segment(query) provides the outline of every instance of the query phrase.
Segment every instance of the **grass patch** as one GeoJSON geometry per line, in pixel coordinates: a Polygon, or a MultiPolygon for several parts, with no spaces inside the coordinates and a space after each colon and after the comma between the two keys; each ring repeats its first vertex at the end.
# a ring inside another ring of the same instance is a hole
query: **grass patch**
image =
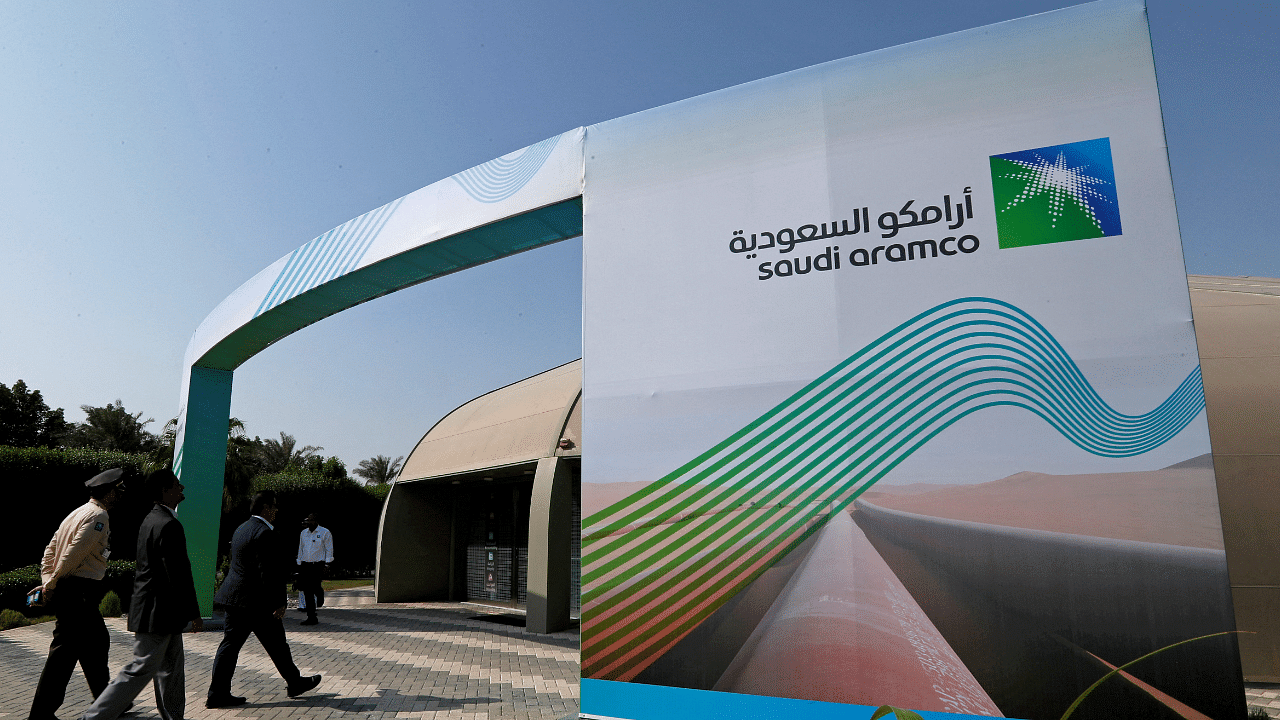
{"type": "Polygon", "coordinates": [[[55,620],[55,616],[50,615],[46,616],[26,617],[21,613],[11,609],[0,610],[0,631],[47,622],[55,620]]]}
{"type": "Polygon", "coordinates": [[[374,582],[374,578],[351,578],[353,579],[325,580],[322,581],[322,586],[325,591],[347,589],[359,587],[371,586],[374,582]]]}

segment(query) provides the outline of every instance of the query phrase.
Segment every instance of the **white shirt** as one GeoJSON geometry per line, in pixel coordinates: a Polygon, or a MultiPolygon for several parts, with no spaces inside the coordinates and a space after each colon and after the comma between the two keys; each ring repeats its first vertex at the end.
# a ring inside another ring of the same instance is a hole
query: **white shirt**
{"type": "Polygon", "coordinates": [[[305,562],[318,562],[333,563],[333,543],[330,531],[323,527],[317,525],[315,532],[306,527],[301,531],[297,556],[297,563],[301,564],[305,562]]]}

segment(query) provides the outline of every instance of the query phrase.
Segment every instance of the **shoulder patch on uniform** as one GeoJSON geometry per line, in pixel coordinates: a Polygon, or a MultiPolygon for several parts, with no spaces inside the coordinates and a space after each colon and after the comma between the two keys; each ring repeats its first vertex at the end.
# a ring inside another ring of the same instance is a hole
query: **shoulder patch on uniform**
{"type": "Polygon", "coordinates": [[[97,522],[94,527],[95,532],[96,531],[101,531],[104,527],[104,523],[102,522],[97,522]]]}

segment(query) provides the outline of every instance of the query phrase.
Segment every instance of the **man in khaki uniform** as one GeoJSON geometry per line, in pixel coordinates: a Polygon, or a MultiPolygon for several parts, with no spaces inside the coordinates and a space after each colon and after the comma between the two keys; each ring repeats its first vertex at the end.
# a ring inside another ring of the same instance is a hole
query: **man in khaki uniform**
{"type": "Polygon", "coordinates": [[[28,720],[55,720],[55,713],[64,701],[66,687],[78,661],[95,699],[104,689],[110,680],[108,665],[109,636],[98,607],[105,590],[103,582],[109,550],[109,511],[122,495],[122,469],[112,469],[95,476],[84,484],[89,488],[90,500],[67,516],[60,525],[45,551],[41,567],[41,584],[37,589],[56,615],[56,623],[48,657],[37,686],[28,720]]]}

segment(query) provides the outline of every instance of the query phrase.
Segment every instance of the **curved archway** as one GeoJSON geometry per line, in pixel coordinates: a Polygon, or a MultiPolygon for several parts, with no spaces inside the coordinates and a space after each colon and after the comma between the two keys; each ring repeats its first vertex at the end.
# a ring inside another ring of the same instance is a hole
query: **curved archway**
{"type": "MultiPolygon", "coordinates": [[[[173,468],[188,488],[183,518],[195,577],[212,579],[215,568],[233,374],[242,363],[289,334],[356,305],[429,280],[582,234],[583,128],[578,128],[437,182],[351,220],[305,244],[258,273],[219,304],[194,333],[186,352],[173,468]]],[[[212,610],[213,584],[201,581],[196,586],[203,613],[212,610]]]]}

